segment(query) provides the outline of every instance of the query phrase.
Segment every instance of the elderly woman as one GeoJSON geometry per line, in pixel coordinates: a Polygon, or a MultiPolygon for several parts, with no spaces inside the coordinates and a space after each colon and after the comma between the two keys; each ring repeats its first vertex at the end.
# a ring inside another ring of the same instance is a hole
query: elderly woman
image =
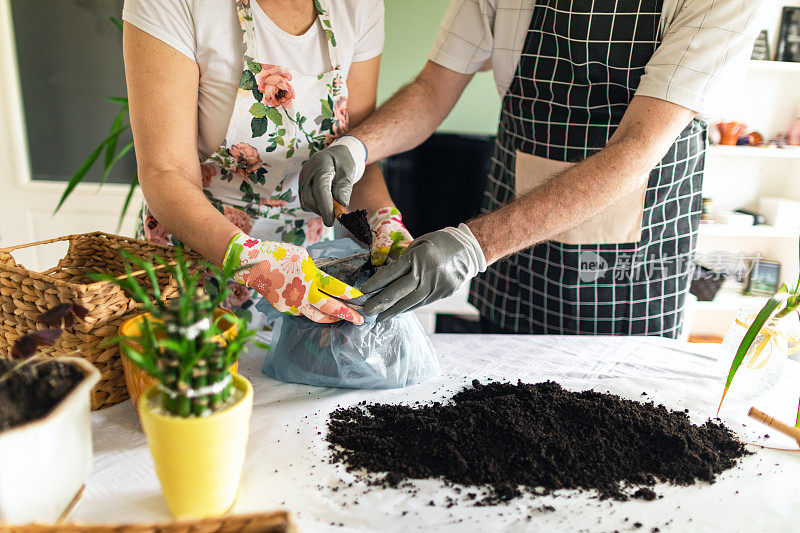
{"type": "MultiPolygon", "coordinates": [[[[277,310],[326,323],[344,319],[360,325],[364,318],[342,302],[360,295],[357,290],[320,272],[303,247],[332,236],[321,217],[301,210],[297,177],[303,162],[328,145],[338,145],[364,163],[367,153],[355,138],[340,136],[374,110],[383,33],[383,2],[376,0],[125,0],[124,56],[139,179],[146,200],[138,234],[156,243],[183,243],[219,266],[229,258],[249,268],[239,271],[235,279],[242,285],[232,302],[248,310],[256,298],[265,297],[277,310]]],[[[349,207],[367,209],[376,238],[373,253],[377,262],[402,251],[411,239],[395,210],[378,167],[372,164],[354,189],[338,191],[337,199],[349,207]]]]}

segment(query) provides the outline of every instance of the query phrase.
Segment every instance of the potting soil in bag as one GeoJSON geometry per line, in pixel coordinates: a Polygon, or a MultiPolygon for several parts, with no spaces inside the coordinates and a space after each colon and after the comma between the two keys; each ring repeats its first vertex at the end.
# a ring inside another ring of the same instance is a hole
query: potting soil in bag
{"type": "MultiPolygon", "coordinates": [[[[282,381],[322,386],[368,389],[399,388],[422,382],[440,373],[432,344],[413,312],[407,312],[377,323],[375,316],[365,316],[365,323],[359,327],[345,321],[330,324],[318,324],[304,317],[289,316],[276,310],[263,298],[255,308],[266,315],[273,328],[272,350],[267,351],[262,370],[266,375],[282,381]]],[[[307,249],[322,271],[358,288],[376,271],[369,263],[369,255],[349,238],[314,244],[307,249]],[[347,260],[332,264],[330,258],[352,257],[347,260]]],[[[360,305],[366,296],[353,301],[360,305]]]]}

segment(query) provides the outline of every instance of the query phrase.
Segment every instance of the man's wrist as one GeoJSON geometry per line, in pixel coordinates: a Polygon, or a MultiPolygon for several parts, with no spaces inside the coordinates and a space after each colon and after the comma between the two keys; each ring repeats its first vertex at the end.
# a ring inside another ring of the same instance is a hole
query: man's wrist
{"type": "Polygon", "coordinates": [[[471,274],[474,276],[487,270],[487,262],[482,247],[467,224],[461,223],[457,228],[446,228],[451,234],[455,236],[464,244],[467,251],[471,258],[476,271],[471,274]]]}
{"type": "Polygon", "coordinates": [[[337,146],[343,146],[347,148],[356,165],[355,170],[355,181],[358,181],[363,175],[365,169],[368,156],[368,151],[366,145],[359,139],[352,135],[345,135],[338,138],[331,143],[330,147],[337,146]]]}

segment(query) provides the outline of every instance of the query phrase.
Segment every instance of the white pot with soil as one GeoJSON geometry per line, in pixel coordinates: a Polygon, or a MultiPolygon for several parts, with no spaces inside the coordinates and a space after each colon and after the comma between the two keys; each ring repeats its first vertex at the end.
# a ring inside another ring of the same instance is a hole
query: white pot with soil
{"type": "Polygon", "coordinates": [[[80,491],[92,468],[92,437],[90,419],[90,391],[100,378],[100,373],[91,365],[82,359],[66,357],[57,359],[35,359],[22,364],[14,360],[0,359],[0,440],[0,524],[55,523],[80,491]],[[15,365],[21,366],[12,373],[7,371],[15,365]]]}

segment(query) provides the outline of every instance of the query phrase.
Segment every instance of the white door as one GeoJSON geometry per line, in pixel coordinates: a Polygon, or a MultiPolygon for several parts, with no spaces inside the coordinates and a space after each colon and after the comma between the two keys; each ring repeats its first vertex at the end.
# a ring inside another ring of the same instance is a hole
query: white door
{"type": "MultiPolygon", "coordinates": [[[[0,0],[0,247],[48,239],[58,236],[95,231],[116,233],[119,214],[127,193],[127,185],[107,184],[100,188],[95,184],[79,185],[57,215],[52,215],[66,183],[36,180],[31,175],[26,138],[11,14],[10,0],[0,0]]],[[[29,268],[41,270],[51,267],[63,255],[65,247],[51,246],[13,254],[15,259],[29,268]]],[[[134,229],[133,215],[141,200],[138,190],[127,218],[118,233],[131,237],[134,229]]]]}

